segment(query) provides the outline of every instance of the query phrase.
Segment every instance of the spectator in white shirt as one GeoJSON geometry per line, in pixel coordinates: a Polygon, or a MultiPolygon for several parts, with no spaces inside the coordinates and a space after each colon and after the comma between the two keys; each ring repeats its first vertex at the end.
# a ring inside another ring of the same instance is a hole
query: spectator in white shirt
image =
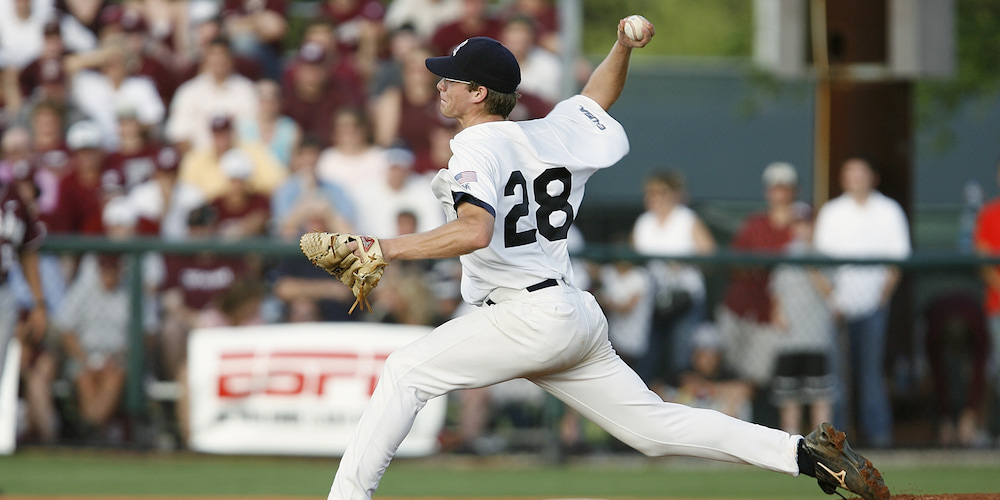
{"type": "Polygon", "coordinates": [[[245,120],[255,120],[258,110],[256,90],[253,82],[233,72],[233,57],[227,41],[223,38],[216,38],[210,44],[205,54],[199,75],[179,86],[171,103],[165,132],[168,142],[181,145],[183,150],[194,148],[206,148],[212,146],[212,135],[209,125],[213,116],[226,115],[245,120]]]}
{"type": "Polygon", "coordinates": [[[153,81],[145,76],[130,75],[130,67],[139,63],[138,59],[127,55],[122,38],[106,39],[101,50],[86,57],[94,69],[83,69],[73,76],[71,86],[71,100],[92,120],[102,129],[103,145],[107,150],[117,150],[119,139],[117,112],[127,110],[134,113],[139,123],[149,129],[154,129],[162,123],[165,115],[165,108],[153,81]]]}
{"type": "Polygon", "coordinates": [[[376,234],[399,235],[398,216],[406,212],[412,213],[416,220],[415,232],[427,231],[444,223],[444,215],[440,203],[432,193],[429,178],[415,174],[411,169],[414,163],[414,156],[410,151],[400,148],[393,148],[385,152],[389,167],[387,175],[381,179],[373,181],[360,189],[361,199],[370,200],[379,200],[378,204],[367,204],[365,210],[359,212],[359,230],[365,233],[376,234]]]}
{"type": "Polygon", "coordinates": [[[44,0],[0,0],[0,68],[10,67],[19,69],[25,66],[42,53],[44,27],[47,20],[55,14],[50,1],[44,0]]]}
{"type": "Polygon", "coordinates": [[[362,205],[356,202],[363,186],[373,182],[385,182],[389,167],[383,148],[374,145],[371,128],[365,113],[358,109],[346,108],[337,112],[333,117],[332,146],[323,150],[318,160],[316,169],[319,180],[337,184],[346,189],[357,207],[362,205]]]}
{"type": "Polygon", "coordinates": [[[631,234],[633,248],[640,254],[652,257],[647,266],[653,278],[655,294],[654,316],[648,351],[640,363],[639,375],[646,379],[662,382],[670,380],[687,368],[691,358],[692,347],[691,340],[696,327],[705,319],[706,295],[704,279],[699,267],[667,260],[671,257],[709,254],[715,251],[716,244],[708,228],[695,212],[683,203],[685,198],[684,179],[679,171],[656,171],[646,179],[644,187],[644,202],[646,210],[637,218],[631,234]]]}
{"type": "MultiPolygon", "coordinates": [[[[851,379],[858,390],[857,412],[861,436],[869,446],[889,446],[892,441],[892,415],[885,382],[883,360],[886,342],[890,300],[901,276],[897,268],[883,265],[871,266],[844,265],[837,268],[833,276],[832,306],[835,314],[845,322],[850,340],[849,360],[852,372],[851,379]]],[[[911,250],[907,218],[901,206],[875,189],[880,177],[868,161],[853,157],[843,164],[840,175],[843,194],[827,202],[818,212],[813,243],[817,252],[836,258],[876,258],[899,259],[907,257],[911,250]]]]}

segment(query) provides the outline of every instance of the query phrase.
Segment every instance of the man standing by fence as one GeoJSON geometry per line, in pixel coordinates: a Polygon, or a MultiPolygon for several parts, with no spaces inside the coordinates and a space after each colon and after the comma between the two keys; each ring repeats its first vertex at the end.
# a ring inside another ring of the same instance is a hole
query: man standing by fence
{"type": "MultiPolygon", "coordinates": [[[[896,267],[844,265],[836,269],[833,278],[832,304],[835,314],[845,322],[849,338],[850,379],[858,394],[856,409],[862,436],[870,446],[886,447],[892,444],[892,415],[884,375],[884,360],[889,312],[889,302],[899,282],[900,274],[896,267]]],[[[844,163],[840,172],[843,194],[827,202],[818,212],[814,238],[815,247],[818,252],[834,258],[849,259],[881,258],[898,259],[907,257],[911,250],[906,216],[899,204],[876,190],[879,178],[877,172],[868,161],[853,157],[844,163]]]]}

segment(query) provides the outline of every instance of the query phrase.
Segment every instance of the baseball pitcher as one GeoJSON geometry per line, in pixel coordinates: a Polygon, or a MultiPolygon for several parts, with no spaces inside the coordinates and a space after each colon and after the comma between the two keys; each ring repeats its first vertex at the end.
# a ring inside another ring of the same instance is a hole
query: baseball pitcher
{"type": "Polygon", "coordinates": [[[370,499],[395,452],[426,401],[458,389],[477,388],[521,377],[534,382],[627,444],[649,456],[681,455],[748,464],[794,476],[803,473],[816,478],[824,491],[832,494],[839,486],[871,500],[889,498],[889,492],[876,468],[849,448],[842,433],[826,423],[805,438],[731,418],[720,413],[662,401],[620,358],[609,343],[607,321],[593,295],[574,287],[566,234],[578,213],[589,176],[616,163],[629,151],[624,128],[607,111],[624,89],[631,50],[648,45],[655,28],[641,16],[619,20],[617,40],[606,59],[596,68],[580,94],[559,103],[547,117],[523,123],[505,119],[516,103],[520,72],[516,59],[500,42],[482,37],[467,39],[448,56],[427,58],[426,67],[441,78],[437,86],[442,114],[457,120],[462,129],[450,143],[453,154],[447,170],[439,171],[432,188],[448,211],[450,221],[432,231],[380,240],[367,236],[314,233],[303,236],[300,246],[308,257],[352,288],[362,308],[386,265],[394,260],[460,257],[463,268],[462,291],[464,299],[481,307],[474,312],[454,319],[390,356],[369,404],[340,463],[328,498],[339,500],[370,499]]]}

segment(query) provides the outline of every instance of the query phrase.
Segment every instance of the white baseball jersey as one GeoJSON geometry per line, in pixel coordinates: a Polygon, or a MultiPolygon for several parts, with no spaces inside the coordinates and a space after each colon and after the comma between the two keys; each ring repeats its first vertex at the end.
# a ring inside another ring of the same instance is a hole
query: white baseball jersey
{"type": "Polygon", "coordinates": [[[489,303],[444,324],[391,355],[340,463],[327,500],[370,500],[391,458],[428,400],[459,389],[478,388],[521,377],[538,385],[624,442],[649,456],[684,455],[753,465],[793,475],[798,474],[796,451],[800,437],[744,422],[717,412],[664,402],[620,359],[608,339],[608,323],[594,296],[571,285],[571,265],[567,250],[567,234],[582,200],[585,180],[597,170],[615,164],[629,149],[623,128],[590,98],[576,96],[560,103],[546,118],[525,122],[492,122],[465,128],[452,142],[453,157],[447,170],[438,173],[432,187],[453,219],[457,203],[474,203],[496,216],[491,244],[463,257],[463,298],[472,303],[489,303]],[[562,278],[564,282],[531,291],[527,287],[545,280],[562,278]]]}
{"type": "Polygon", "coordinates": [[[455,217],[457,203],[468,202],[484,208],[495,217],[494,236],[489,246],[461,257],[463,268],[462,292],[466,301],[478,305],[497,287],[521,289],[547,279],[561,279],[573,283],[573,274],[567,248],[567,234],[581,204],[587,179],[597,170],[613,165],[629,151],[628,139],[622,126],[594,101],[581,94],[559,103],[545,118],[522,122],[500,121],[476,125],[463,130],[451,142],[452,156],[448,169],[439,172],[433,183],[434,193],[444,205],[450,220],[455,217]]]}

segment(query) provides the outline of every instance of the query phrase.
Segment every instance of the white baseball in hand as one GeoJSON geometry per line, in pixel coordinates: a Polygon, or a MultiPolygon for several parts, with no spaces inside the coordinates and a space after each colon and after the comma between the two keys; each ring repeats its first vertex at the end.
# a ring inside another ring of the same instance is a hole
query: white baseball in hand
{"type": "Polygon", "coordinates": [[[643,16],[637,15],[631,15],[625,19],[623,29],[626,36],[635,41],[641,41],[644,35],[643,28],[646,25],[647,21],[643,16]]]}

